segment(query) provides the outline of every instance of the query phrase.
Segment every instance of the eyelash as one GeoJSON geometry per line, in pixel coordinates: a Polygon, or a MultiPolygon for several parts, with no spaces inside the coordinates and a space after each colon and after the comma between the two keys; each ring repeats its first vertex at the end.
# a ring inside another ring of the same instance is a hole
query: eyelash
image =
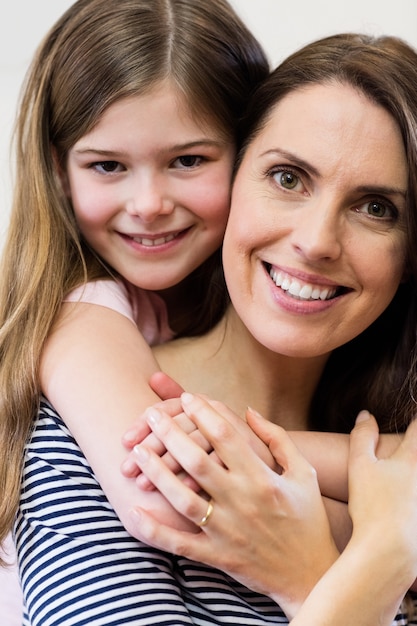
{"type": "MultiPolygon", "coordinates": [[[[174,167],[177,162],[179,163],[179,166],[174,169],[190,170],[198,167],[208,159],[200,155],[189,155],[185,154],[174,158],[170,163],[170,167],[174,167]],[[192,159],[196,162],[191,165],[183,165],[185,164],[180,162],[187,159],[192,159]]],[[[114,174],[124,170],[125,168],[120,162],[113,160],[105,160],[101,161],[96,161],[88,164],[88,168],[96,171],[101,174],[108,175],[114,174]],[[110,165],[114,166],[114,169],[110,171],[105,170],[105,165],[110,165]],[[120,171],[119,168],[123,168],[120,171]]]]}
{"type": "Polygon", "coordinates": [[[96,161],[89,164],[87,168],[92,169],[101,174],[109,175],[117,173],[117,171],[114,171],[119,167],[123,167],[118,161],[110,160],[106,160],[102,161],[96,161]],[[108,165],[111,164],[115,166],[115,170],[109,171],[104,170],[104,165],[105,166],[108,165]],[[99,168],[103,168],[103,169],[99,169],[99,168]]]}
{"type": "MultiPolygon", "coordinates": [[[[274,167],[266,169],[264,173],[265,177],[273,180],[277,174],[282,174],[286,173],[291,174],[296,177],[297,177],[298,181],[302,182],[303,178],[301,173],[297,169],[290,166],[274,166],[274,167]]],[[[292,191],[284,187],[276,183],[279,187],[279,188],[283,189],[287,191],[292,191]]]]}
{"type": "MultiPolygon", "coordinates": [[[[368,199],[361,200],[357,205],[358,209],[366,204],[369,206],[373,204],[380,204],[385,206],[387,210],[391,212],[391,216],[387,217],[384,216],[379,218],[368,214],[371,219],[398,221],[400,213],[396,206],[391,201],[384,197],[377,197],[379,196],[368,199]]],[[[303,176],[296,168],[289,166],[275,166],[265,170],[264,175],[266,177],[273,180],[276,175],[279,174],[289,173],[296,177],[301,184],[303,184],[303,176]]],[[[288,189],[275,181],[275,184],[281,189],[291,192],[291,189],[288,189]]]]}
{"type": "Polygon", "coordinates": [[[192,165],[187,166],[181,163],[181,167],[177,169],[184,169],[184,170],[196,168],[197,167],[207,160],[206,158],[200,155],[194,154],[185,154],[175,158],[171,163],[171,165],[173,165],[177,162],[181,162],[181,160],[192,159],[193,159],[198,162],[197,163],[192,165]]]}
{"type": "Polygon", "coordinates": [[[384,206],[391,214],[390,216],[386,217],[385,216],[379,217],[368,214],[370,218],[379,220],[383,220],[398,221],[400,215],[399,211],[395,205],[390,201],[385,198],[381,197],[374,197],[368,200],[366,199],[358,205],[358,209],[359,208],[366,204],[368,207],[373,204],[379,204],[384,206]]]}

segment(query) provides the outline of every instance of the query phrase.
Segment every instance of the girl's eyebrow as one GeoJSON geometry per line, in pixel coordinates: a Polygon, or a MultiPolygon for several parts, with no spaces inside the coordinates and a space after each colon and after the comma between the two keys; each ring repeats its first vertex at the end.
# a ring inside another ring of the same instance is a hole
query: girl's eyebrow
{"type": "Polygon", "coordinates": [[[168,148],[168,151],[175,151],[179,150],[188,149],[201,146],[209,146],[218,147],[222,146],[227,142],[213,139],[204,138],[181,144],[176,144],[168,148]]]}
{"type": "MultiPolygon", "coordinates": [[[[320,175],[319,170],[308,162],[294,154],[290,152],[276,148],[267,151],[261,154],[262,157],[271,155],[291,161],[291,163],[311,173],[316,176],[320,175]]],[[[383,195],[384,196],[401,196],[404,200],[406,197],[407,189],[382,185],[362,185],[357,187],[357,191],[362,193],[383,195]]]]}
{"type": "MultiPolygon", "coordinates": [[[[222,147],[225,143],[224,141],[204,138],[181,144],[175,144],[165,147],[162,151],[167,153],[176,152],[204,146],[213,147],[222,147]]],[[[89,146],[85,146],[74,150],[75,154],[85,154],[92,153],[103,156],[122,157],[126,153],[118,149],[110,150],[102,149],[89,146]]]]}

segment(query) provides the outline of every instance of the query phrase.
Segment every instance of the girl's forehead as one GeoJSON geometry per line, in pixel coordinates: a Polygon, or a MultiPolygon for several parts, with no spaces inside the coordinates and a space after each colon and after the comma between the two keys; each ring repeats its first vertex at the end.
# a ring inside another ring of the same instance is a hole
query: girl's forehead
{"type": "Polygon", "coordinates": [[[135,104],[139,108],[151,107],[156,103],[164,102],[168,112],[173,111],[184,123],[197,125],[204,132],[213,133],[229,141],[233,134],[232,129],[227,128],[225,124],[221,124],[218,116],[214,115],[205,102],[204,103],[194,94],[187,95],[175,82],[169,79],[165,79],[152,84],[147,88],[136,93],[122,96],[111,103],[105,108],[92,128],[88,132],[112,116],[115,112],[123,109],[132,111],[135,104]]]}

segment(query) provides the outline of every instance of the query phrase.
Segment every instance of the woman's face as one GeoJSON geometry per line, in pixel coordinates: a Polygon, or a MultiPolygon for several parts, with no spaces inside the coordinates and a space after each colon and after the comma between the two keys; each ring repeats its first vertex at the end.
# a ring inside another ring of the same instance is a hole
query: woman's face
{"type": "Polygon", "coordinates": [[[287,95],[273,110],[266,125],[249,146],[236,177],[232,197],[232,206],[224,244],[224,267],[231,298],[239,316],[255,338],[269,349],[289,356],[308,357],[326,354],[359,334],[379,316],[393,298],[404,273],[405,255],[405,221],[407,181],[407,162],[399,128],[388,112],[348,85],[334,83],[309,86],[287,95]]]}

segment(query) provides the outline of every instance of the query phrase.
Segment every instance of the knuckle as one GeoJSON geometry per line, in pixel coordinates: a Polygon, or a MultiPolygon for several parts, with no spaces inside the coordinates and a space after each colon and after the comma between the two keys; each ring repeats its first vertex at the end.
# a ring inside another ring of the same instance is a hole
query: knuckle
{"type": "Polygon", "coordinates": [[[214,444],[230,440],[233,436],[235,432],[231,425],[227,422],[222,421],[218,423],[213,427],[212,436],[212,440],[214,444]]]}
{"type": "Polygon", "coordinates": [[[207,465],[208,459],[206,453],[203,451],[201,451],[201,454],[195,454],[194,458],[190,459],[189,466],[189,473],[197,477],[205,475],[207,472],[207,465]]]}
{"type": "Polygon", "coordinates": [[[197,520],[201,518],[201,506],[200,502],[195,501],[191,496],[189,497],[184,497],[178,505],[179,510],[183,515],[189,519],[194,520],[192,519],[197,519],[197,520]]]}

